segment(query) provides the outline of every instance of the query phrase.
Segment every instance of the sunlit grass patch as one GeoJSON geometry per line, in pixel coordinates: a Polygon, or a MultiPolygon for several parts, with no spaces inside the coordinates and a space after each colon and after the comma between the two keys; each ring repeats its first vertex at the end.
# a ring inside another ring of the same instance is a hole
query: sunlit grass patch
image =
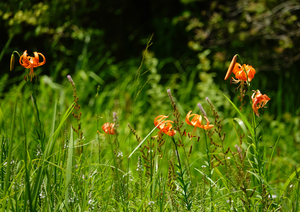
{"type": "MultiPolygon", "coordinates": [[[[254,66],[238,65],[234,71],[236,86],[239,90],[238,97],[232,99],[225,95],[218,95],[223,92],[210,80],[202,78],[201,85],[212,85],[203,99],[204,92],[194,94],[197,90],[184,74],[175,80],[178,85],[169,84],[168,90],[160,84],[160,77],[164,74],[159,72],[153,55],[147,55],[150,40],[141,63],[136,69],[116,78],[115,82],[107,84],[90,72],[79,71],[72,77],[68,75],[63,84],[57,84],[46,76],[41,76],[38,80],[22,81],[6,93],[0,106],[1,148],[0,168],[2,211],[193,211],[274,211],[299,210],[299,172],[297,154],[291,147],[294,142],[286,131],[294,131],[294,124],[274,122],[266,112],[274,97],[261,94],[257,87],[253,88],[253,81],[259,80],[259,74],[253,74],[254,66]]],[[[25,68],[32,68],[36,58],[28,58],[25,68]]],[[[24,66],[24,60],[20,60],[20,64],[24,66]]]]}

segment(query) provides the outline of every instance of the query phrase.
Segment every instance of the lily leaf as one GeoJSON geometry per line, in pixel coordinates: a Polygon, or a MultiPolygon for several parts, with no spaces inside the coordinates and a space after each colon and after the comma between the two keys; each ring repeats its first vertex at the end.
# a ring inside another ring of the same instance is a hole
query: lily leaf
{"type": "Polygon", "coordinates": [[[224,94],[223,94],[227,100],[231,103],[235,110],[237,111],[241,118],[244,123],[247,127],[250,132],[251,136],[254,137],[254,130],[251,126],[250,124],[241,112],[231,100],[224,94]]]}
{"type": "Polygon", "coordinates": [[[233,120],[237,122],[242,129],[245,134],[247,134],[248,133],[247,128],[244,122],[242,122],[244,121],[239,118],[235,117],[233,120]]]}

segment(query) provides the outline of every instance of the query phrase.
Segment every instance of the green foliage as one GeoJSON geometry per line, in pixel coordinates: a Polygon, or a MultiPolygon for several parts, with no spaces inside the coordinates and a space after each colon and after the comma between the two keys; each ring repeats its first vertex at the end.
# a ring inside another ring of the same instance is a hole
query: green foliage
{"type": "MultiPolygon", "coordinates": [[[[146,7],[131,1],[118,5],[108,1],[45,1],[41,2],[29,0],[19,1],[11,0],[0,3],[1,28],[4,33],[0,43],[5,47],[2,51],[0,60],[4,69],[9,65],[5,62],[13,50],[28,50],[29,54],[34,51],[42,52],[46,56],[48,61],[56,61],[56,63],[49,63],[48,68],[42,67],[43,72],[59,83],[69,74],[73,74],[81,71],[90,75],[102,85],[113,82],[117,77],[122,77],[120,68],[118,64],[139,64],[137,58],[146,44],[150,34],[154,33],[153,40],[155,44],[149,55],[153,63],[155,58],[156,62],[147,68],[152,74],[150,78],[151,86],[155,88],[155,82],[159,80],[166,86],[169,78],[174,78],[172,84],[176,84],[180,80],[193,81],[202,98],[206,97],[211,87],[225,91],[229,89],[216,74],[223,74],[226,69],[228,60],[238,52],[246,58],[254,58],[248,63],[255,66],[262,79],[260,87],[263,91],[275,91],[278,86],[278,82],[282,79],[281,88],[288,87],[289,99],[280,91],[273,95],[278,99],[284,99],[285,104],[270,104],[270,111],[281,117],[286,110],[292,114],[298,114],[299,98],[299,87],[295,79],[300,78],[297,69],[299,61],[297,46],[299,46],[298,18],[299,3],[295,1],[285,1],[277,0],[273,1],[261,0],[255,2],[239,1],[234,2],[204,1],[185,1],[177,2],[165,1],[163,5],[153,1],[146,7]],[[201,81],[197,82],[191,77],[184,79],[183,72],[192,77],[196,66],[198,70],[201,81]]],[[[215,96],[219,108],[224,100],[223,95],[219,93],[215,96]]],[[[149,95],[155,96],[149,88],[149,95]]],[[[123,69],[124,75],[128,71],[123,69]]],[[[5,87],[11,86],[9,82],[5,87]]]]}
{"type": "Polygon", "coordinates": [[[162,3],[152,2],[146,8],[131,1],[117,5],[108,1],[22,1],[10,0],[0,3],[0,19],[2,35],[0,43],[3,47],[0,56],[1,67],[0,82],[0,133],[1,137],[0,176],[1,209],[15,211],[179,211],[190,210],[235,211],[297,211],[299,207],[299,163],[300,135],[298,66],[299,26],[298,10],[300,5],[297,1],[261,0],[255,2],[239,1],[233,2],[184,0],[176,2],[169,0],[162,3]],[[253,119],[250,98],[246,100],[241,112],[238,108],[240,103],[234,94],[234,87],[223,80],[229,61],[238,52],[256,68],[258,81],[252,81],[251,85],[269,94],[271,100],[259,119],[253,119]],[[14,71],[8,72],[11,53],[17,49],[21,54],[26,48],[31,56],[34,50],[46,55],[47,64],[34,70],[40,81],[32,83],[22,80],[26,74],[16,58],[14,71]],[[201,102],[209,118],[215,126],[214,130],[198,132],[183,122],[188,111],[198,111],[196,105],[201,102]],[[152,119],[161,114],[167,114],[174,122],[174,128],[177,132],[174,143],[165,135],[158,135],[152,119]],[[106,122],[115,123],[116,135],[100,136],[97,132],[103,133],[101,126],[106,122]],[[170,107],[167,89],[171,89],[174,101],[170,107]],[[66,79],[69,74],[73,77],[74,86],[66,79]],[[207,96],[214,108],[204,103],[207,96]],[[172,111],[176,102],[177,112],[172,111]]]}

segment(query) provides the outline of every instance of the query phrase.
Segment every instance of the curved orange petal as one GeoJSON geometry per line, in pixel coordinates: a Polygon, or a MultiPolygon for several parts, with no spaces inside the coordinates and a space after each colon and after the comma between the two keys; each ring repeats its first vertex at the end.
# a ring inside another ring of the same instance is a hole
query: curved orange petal
{"type": "Polygon", "coordinates": [[[192,111],[189,111],[186,116],[185,120],[187,124],[193,126],[191,122],[189,121],[190,117],[190,115],[192,111]]]}
{"type": "Polygon", "coordinates": [[[199,115],[197,114],[191,114],[190,117],[193,117],[191,121],[190,121],[192,125],[192,126],[196,126],[198,124],[199,120],[199,115]]]}
{"type": "Polygon", "coordinates": [[[204,117],[207,123],[207,124],[203,126],[205,130],[210,129],[214,127],[214,125],[211,125],[207,117],[204,117]]]}
{"type": "Polygon", "coordinates": [[[45,56],[41,53],[38,53],[38,55],[40,55],[43,59],[43,61],[38,63],[38,66],[41,66],[45,64],[46,62],[45,56]]]}
{"type": "Polygon", "coordinates": [[[38,67],[39,61],[39,57],[37,52],[32,52],[34,53],[34,57],[31,58],[32,62],[32,64],[34,67],[38,67]]]}
{"type": "Polygon", "coordinates": [[[238,63],[236,63],[234,67],[232,72],[235,74],[238,72],[242,70],[242,66],[238,63]]]}
{"type": "Polygon", "coordinates": [[[29,65],[29,61],[27,55],[27,51],[26,49],[19,59],[19,61],[20,65],[26,68],[30,68],[28,67],[29,65]]]}
{"type": "Polygon", "coordinates": [[[156,126],[161,124],[165,121],[161,121],[164,119],[169,117],[164,115],[161,115],[157,116],[154,120],[154,125],[156,126]]]}
{"type": "Polygon", "coordinates": [[[197,115],[197,124],[196,125],[197,127],[201,127],[202,129],[201,125],[202,127],[202,116],[201,115],[197,115]]]}
{"type": "Polygon", "coordinates": [[[249,82],[254,78],[256,72],[254,68],[251,66],[246,67],[249,69],[247,71],[249,82]]]}

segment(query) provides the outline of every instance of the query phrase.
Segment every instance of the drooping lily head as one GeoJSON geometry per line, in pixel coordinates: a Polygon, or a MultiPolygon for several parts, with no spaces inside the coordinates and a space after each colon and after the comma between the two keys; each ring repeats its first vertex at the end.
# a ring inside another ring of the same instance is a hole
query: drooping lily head
{"type": "Polygon", "coordinates": [[[35,68],[41,66],[45,64],[46,60],[43,54],[35,52],[34,53],[34,57],[28,56],[27,54],[27,50],[25,50],[23,54],[20,58],[19,61],[20,65],[26,68],[30,69],[30,71],[28,75],[24,77],[25,79],[26,80],[29,75],[31,79],[32,82],[32,78],[36,77],[36,75],[34,73],[33,68],[35,68]],[[43,61],[41,63],[39,60],[39,54],[43,59],[43,61]]]}
{"type": "Polygon", "coordinates": [[[176,132],[173,128],[172,130],[172,125],[173,121],[169,120],[164,120],[169,117],[164,115],[161,115],[157,116],[154,120],[154,125],[159,129],[160,129],[161,132],[163,132],[168,135],[173,137],[176,133],[176,132]]]}
{"type": "Polygon", "coordinates": [[[267,107],[265,106],[270,99],[265,93],[263,96],[259,90],[256,91],[253,92],[255,93],[253,93],[251,98],[252,100],[252,108],[254,112],[257,116],[259,116],[258,109],[267,107]]]}

